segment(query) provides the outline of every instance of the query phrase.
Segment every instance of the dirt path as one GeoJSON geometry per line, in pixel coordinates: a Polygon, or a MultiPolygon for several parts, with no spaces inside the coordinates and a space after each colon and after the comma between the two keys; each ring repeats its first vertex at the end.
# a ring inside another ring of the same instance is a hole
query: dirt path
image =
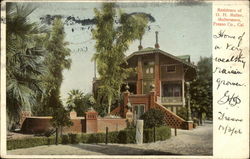
{"type": "Polygon", "coordinates": [[[177,130],[178,135],[174,137],[174,130],[172,130],[172,135],[171,139],[164,141],[160,141],[153,143],[137,145],[135,144],[107,144],[109,145],[101,144],[86,144],[64,145],[60,145],[40,146],[31,148],[12,150],[7,152],[7,154],[12,155],[158,155],[212,155],[213,136],[212,124],[205,124],[204,126],[200,126],[195,129],[190,131],[184,130],[177,130]]]}

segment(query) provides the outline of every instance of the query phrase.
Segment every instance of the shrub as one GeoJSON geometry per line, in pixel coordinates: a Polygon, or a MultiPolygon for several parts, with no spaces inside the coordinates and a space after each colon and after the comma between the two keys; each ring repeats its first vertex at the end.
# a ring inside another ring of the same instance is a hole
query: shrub
{"type": "Polygon", "coordinates": [[[155,109],[150,109],[150,110],[143,114],[141,117],[144,121],[144,128],[150,128],[162,126],[164,125],[164,116],[165,116],[163,112],[161,110],[155,109]]]}
{"type": "Polygon", "coordinates": [[[146,143],[153,142],[153,136],[154,138],[153,134],[153,132],[154,134],[153,129],[145,129],[143,132],[143,142],[146,143]]]}
{"type": "Polygon", "coordinates": [[[108,142],[111,143],[118,143],[118,136],[119,132],[117,131],[113,132],[109,132],[108,137],[109,138],[108,142]]]}
{"type": "MultiPolygon", "coordinates": [[[[30,138],[18,139],[7,140],[7,148],[8,150],[21,148],[25,148],[38,146],[45,145],[50,145],[55,144],[55,136],[53,136],[48,138],[44,137],[34,137],[30,138]]],[[[59,138],[59,143],[66,144],[70,143],[73,144],[80,143],[78,142],[85,143],[105,143],[106,135],[105,133],[97,133],[95,134],[74,134],[62,135],[62,138],[59,138]]],[[[108,143],[121,143],[125,144],[130,143],[135,143],[136,141],[136,129],[127,129],[123,130],[114,132],[109,132],[108,137],[108,143]]],[[[165,140],[171,137],[171,130],[170,128],[166,126],[161,126],[163,127],[156,127],[156,141],[161,140],[165,140]]],[[[143,135],[143,139],[144,143],[146,143],[153,142],[154,138],[153,139],[154,132],[152,128],[148,129],[144,129],[143,135]]]]}
{"type": "Polygon", "coordinates": [[[163,127],[157,127],[156,130],[156,141],[162,141],[170,138],[171,136],[171,129],[170,128],[166,126],[161,126],[163,127]]]}
{"type": "Polygon", "coordinates": [[[69,138],[69,136],[67,135],[62,135],[62,144],[66,144],[70,143],[69,138]]]}
{"type": "Polygon", "coordinates": [[[71,144],[76,144],[80,142],[80,139],[77,134],[70,134],[72,133],[68,134],[68,137],[71,144]]]}
{"type": "Polygon", "coordinates": [[[135,143],[136,139],[135,138],[136,134],[136,130],[134,129],[127,129],[119,131],[117,138],[118,138],[118,143],[125,143],[123,144],[131,143],[135,143]]]}
{"type": "MultiPolygon", "coordinates": [[[[167,126],[163,126],[161,127],[156,127],[156,131],[155,133],[156,137],[156,141],[166,140],[167,139],[171,137],[171,129],[167,126]]],[[[152,128],[150,129],[145,129],[143,133],[143,142],[145,143],[149,143],[154,141],[154,129],[152,128]]]]}
{"type": "MultiPolygon", "coordinates": [[[[55,138],[54,136],[52,137],[35,137],[29,138],[17,139],[7,140],[7,149],[9,150],[21,148],[26,148],[38,146],[45,145],[51,145],[55,144],[55,138]]],[[[59,140],[59,143],[61,143],[61,140],[59,140]]]]}
{"type": "Polygon", "coordinates": [[[182,107],[177,111],[177,115],[183,119],[187,121],[187,116],[188,112],[186,107],[182,107]]]}

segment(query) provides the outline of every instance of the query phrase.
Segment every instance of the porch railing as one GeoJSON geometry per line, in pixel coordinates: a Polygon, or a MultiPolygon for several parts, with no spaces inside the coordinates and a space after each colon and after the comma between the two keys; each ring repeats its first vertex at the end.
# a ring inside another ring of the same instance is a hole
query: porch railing
{"type": "Polygon", "coordinates": [[[171,105],[169,104],[174,105],[182,105],[182,101],[183,103],[182,98],[183,97],[161,97],[161,103],[163,104],[167,104],[171,105]]]}

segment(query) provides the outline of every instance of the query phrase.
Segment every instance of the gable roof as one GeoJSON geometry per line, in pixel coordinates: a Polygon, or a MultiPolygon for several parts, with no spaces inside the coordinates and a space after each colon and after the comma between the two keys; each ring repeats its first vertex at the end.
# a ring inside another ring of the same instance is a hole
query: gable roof
{"type": "Polygon", "coordinates": [[[190,57],[189,55],[181,56],[175,56],[161,50],[157,48],[147,47],[147,48],[134,52],[128,56],[126,57],[126,61],[127,60],[133,57],[133,56],[150,54],[159,53],[160,53],[171,58],[184,64],[192,68],[196,69],[198,67],[196,66],[195,65],[191,63],[186,61],[187,58],[191,58],[190,57]]]}

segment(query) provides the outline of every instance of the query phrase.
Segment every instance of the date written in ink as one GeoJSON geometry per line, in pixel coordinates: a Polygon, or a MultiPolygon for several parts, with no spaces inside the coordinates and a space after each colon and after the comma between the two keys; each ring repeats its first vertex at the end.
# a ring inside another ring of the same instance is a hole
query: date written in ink
{"type": "Polygon", "coordinates": [[[229,91],[227,90],[224,94],[217,102],[219,105],[222,105],[227,103],[231,106],[233,107],[236,106],[236,105],[241,103],[241,98],[240,100],[239,96],[236,96],[235,93],[234,93],[230,95],[229,91]]]}
{"type": "Polygon", "coordinates": [[[230,134],[231,136],[235,134],[242,134],[242,133],[241,129],[233,127],[227,126],[229,125],[223,126],[225,125],[219,125],[218,130],[222,131],[224,135],[225,134],[230,134]]]}

